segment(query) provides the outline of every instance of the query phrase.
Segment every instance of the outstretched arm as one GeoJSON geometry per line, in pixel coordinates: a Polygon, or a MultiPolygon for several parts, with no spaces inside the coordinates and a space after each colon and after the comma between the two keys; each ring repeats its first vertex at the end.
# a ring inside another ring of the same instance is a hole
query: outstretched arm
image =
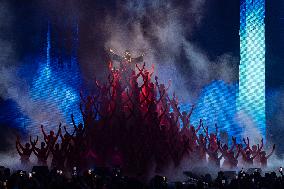
{"type": "Polygon", "coordinates": [[[273,153],[275,149],[275,148],[276,147],[274,143],[272,150],[270,154],[269,155],[268,154],[266,158],[268,159],[273,153]]]}
{"type": "Polygon", "coordinates": [[[249,142],[249,138],[247,136],[247,143],[244,137],[243,140],[243,141],[246,147],[245,146],[244,151],[249,150],[251,151],[249,142]]]}
{"type": "Polygon", "coordinates": [[[187,118],[188,120],[191,116],[193,112],[195,105],[192,105],[192,107],[188,115],[187,114],[187,118]]]}
{"type": "Polygon", "coordinates": [[[216,137],[218,136],[218,127],[216,122],[215,125],[216,137]]]}
{"type": "Polygon", "coordinates": [[[163,112],[162,113],[159,117],[158,120],[159,118],[159,126],[161,122],[163,117],[164,117],[167,111],[167,109],[163,110],[163,108],[161,108],[163,112]]]}
{"type": "MultiPolygon", "coordinates": [[[[205,130],[206,136],[209,140],[209,134],[208,129],[209,131],[208,127],[208,125],[205,130]]],[[[202,122],[202,124],[203,129],[204,127],[202,122]]]]}
{"type": "Polygon", "coordinates": [[[149,73],[150,78],[151,78],[153,74],[155,69],[155,65],[153,64],[152,63],[151,70],[149,73]]]}
{"type": "Polygon", "coordinates": [[[137,79],[140,75],[144,76],[143,72],[145,68],[145,63],[144,63],[141,69],[140,69],[138,65],[136,63],[136,67],[139,71],[140,72],[136,75],[137,77],[137,79]]]}
{"type": "Polygon", "coordinates": [[[39,148],[37,148],[34,144],[33,149],[33,151],[36,156],[38,156],[39,155],[38,150],[39,152],[39,148]]]}
{"type": "Polygon", "coordinates": [[[202,125],[202,119],[200,119],[199,125],[195,131],[197,134],[200,129],[202,125]]]}
{"type": "Polygon", "coordinates": [[[18,146],[19,147],[20,147],[22,151],[24,148],[20,142],[20,138],[21,137],[17,136],[16,143],[18,146]]]}
{"type": "MultiPolygon", "coordinates": [[[[69,136],[71,136],[69,132],[67,130],[65,125],[64,127],[65,133],[69,136]]],[[[75,133],[75,130],[74,131],[75,133]]]]}
{"type": "Polygon", "coordinates": [[[19,144],[20,144],[17,138],[16,143],[16,149],[20,156],[24,155],[23,154],[20,150],[19,148],[19,144]]]}
{"type": "Polygon", "coordinates": [[[261,144],[259,148],[261,151],[263,147],[263,137],[261,140],[261,144]]]}
{"type": "Polygon", "coordinates": [[[32,137],[30,135],[30,142],[32,146],[32,148],[34,148],[38,141],[38,135],[36,139],[37,140],[32,141],[32,137]]]}
{"type": "Polygon", "coordinates": [[[37,140],[32,141],[32,137],[30,135],[30,142],[32,146],[32,150],[36,153],[38,150],[39,150],[36,146],[36,145],[38,141],[38,135],[36,139],[37,140]],[[36,152],[35,152],[35,151],[36,151],[36,152]]]}
{"type": "Polygon", "coordinates": [[[219,140],[218,143],[218,148],[223,155],[225,153],[225,149],[224,151],[223,146],[220,142],[219,140]]]}
{"type": "Polygon", "coordinates": [[[241,144],[240,143],[239,147],[241,155],[245,158],[246,156],[245,150],[243,148],[241,144]]]}
{"type": "Polygon", "coordinates": [[[143,62],[143,56],[145,55],[141,55],[141,56],[134,58],[132,58],[132,62],[136,64],[142,62],[143,62]]]}
{"type": "Polygon", "coordinates": [[[51,150],[47,149],[47,154],[46,152],[45,160],[48,158],[50,151],[51,150]]]}
{"type": "Polygon", "coordinates": [[[77,129],[76,123],[75,123],[74,119],[74,115],[72,113],[71,116],[72,123],[75,129],[77,129]]]}
{"type": "Polygon", "coordinates": [[[58,138],[61,133],[61,122],[59,125],[59,128],[56,136],[55,139],[54,144],[56,142],[58,138]]]}
{"type": "Polygon", "coordinates": [[[238,150],[236,155],[235,158],[236,160],[238,158],[241,151],[241,147],[239,145],[237,148],[238,150]]]}
{"type": "Polygon", "coordinates": [[[111,59],[117,61],[122,61],[123,59],[124,58],[120,56],[115,53],[113,49],[109,49],[109,54],[111,59]]]}
{"type": "Polygon", "coordinates": [[[230,150],[229,149],[230,152],[233,151],[233,150],[236,145],[236,138],[234,137],[232,137],[233,144],[230,150]]]}
{"type": "Polygon", "coordinates": [[[46,141],[47,143],[47,139],[48,137],[43,128],[43,125],[41,125],[41,129],[44,136],[45,143],[46,141]]]}

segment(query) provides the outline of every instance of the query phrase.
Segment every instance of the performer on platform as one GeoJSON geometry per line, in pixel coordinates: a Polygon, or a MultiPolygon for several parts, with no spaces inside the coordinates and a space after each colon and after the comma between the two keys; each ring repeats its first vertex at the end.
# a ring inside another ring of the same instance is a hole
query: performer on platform
{"type": "Polygon", "coordinates": [[[143,52],[140,56],[133,58],[129,50],[127,50],[123,53],[125,54],[121,56],[115,53],[114,50],[110,49],[109,50],[109,54],[110,58],[112,61],[116,61],[120,63],[120,71],[126,71],[130,69],[133,70],[135,69],[135,65],[139,63],[143,62],[144,53],[143,52]]]}

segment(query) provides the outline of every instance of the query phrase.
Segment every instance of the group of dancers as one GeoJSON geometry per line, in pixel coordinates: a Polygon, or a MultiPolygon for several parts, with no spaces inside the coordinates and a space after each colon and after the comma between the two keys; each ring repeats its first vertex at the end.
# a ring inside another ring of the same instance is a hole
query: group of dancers
{"type": "Polygon", "coordinates": [[[190,165],[208,165],[230,169],[234,169],[240,166],[257,166],[266,167],[268,159],[276,149],[274,144],[269,155],[263,150],[264,146],[262,138],[259,144],[251,145],[249,138],[243,139],[242,143],[237,143],[236,138],[232,137],[232,141],[227,144],[222,144],[218,138],[218,129],[216,124],[213,132],[209,133],[209,129],[202,120],[195,126],[191,124],[190,118],[194,110],[194,105],[189,112],[180,111],[178,99],[174,93],[171,97],[168,92],[171,82],[168,86],[159,83],[157,76],[153,78],[154,68],[147,70],[145,63],[141,65],[135,64],[134,69],[130,68],[126,71],[125,66],[133,63],[129,57],[123,60],[124,69],[115,69],[110,63],[109,70],[109,75],[104,84],[95,80],[96,93],[86,96],[81,92],[81,102],[80,107],[84,122],[76,125],[72,114],[73,129],[68,127],[59,125],[57,133],[51,131],[47,135],[42,125],[43,140],[37,148],[39,137],[34,140],[31,136],[30,141],[23,146],[18,136],[16,143],[17,149],[23,164],[27,164],[33,152],[37,157],[39,165],[47,165],[48,156],[51,160],[51,166],[63,169],[70,167],[109,166],[120,167],[130,173],[142,174],[147,172],[154,166],[158,172],[164,170],[168,165],[173,164],[178,167],[182,161],[186,161],[190,165]],[[223,165],[219,164],[223,158],[223,165]]]}

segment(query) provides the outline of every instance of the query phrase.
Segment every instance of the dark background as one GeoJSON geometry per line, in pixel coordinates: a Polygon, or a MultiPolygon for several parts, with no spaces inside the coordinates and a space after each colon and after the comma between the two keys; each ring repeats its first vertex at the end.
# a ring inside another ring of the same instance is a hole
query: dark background
{"type": "MultiPolygon", "coordinates": [[[[12,17],[11,22],[7,31],[3,30],[0,34],[3,37],[12,42],[15,51],[13,64],[20,66],[23,64],[33,64],[33,61],[29,61],[29,57],[35,54],[39,54],[43,43],[47,25],[46,24],[47,18],[51,19],[56,30],[64,36],[68,36],[62,27],[62,20],[71,19],[74,14],[78,15],[80,27],[79,40],[79,60],[85,79],[94,74],[90,69],[90,62],[96,66],[96,71],[101,73],[107,68],[101,63],[104,59],[104,44],[107,37],[100,27],[101,23],[108,14],[115,14],[119,5],[117,1],[112,0],[108,1],[90,0],[78,1],[64,0],[54,3],[54,1],[43,1],[33,0],[27,1],[13,0],[8,1],[9,11],[12,17]]],[[[240,46],[239,39],[239,10],[240,4],[239,0],[208,0],[206,3],[206,8],[201,25],[195,29],[190,38],[204,50],[212,60],[225,53],[229,53],[235,57],[239,57],[240,46]]],[[[283,0],[267,0],[266,11],[266,83],[268,90],[281,90],[284,86],[283,68],[284,56],[283,50],[284,44],[284,4],[283,0]]],[[[0,106],[2,111],[5,111],[7,102],[0,97],[0,106]]],[[[269,132],[273,134],[282,131],[281,127],[273,127],[269,132]]],[[[188,1],[176,1],[181,6],[188,1]]],[[[9,135],[5,132],[0,132],[0,137],[9,135]]],[[[10,126],[4,125],[0,127],[10,130],[10,126]]],[[[266,103],[278,103],[273,102],[268,99],[266,103]]],[[[183,63],[184,59],[182,57],[179,64],[183,63]]],[[[283,122],[279,123],[277,119],[277,124],[284,125],[283,122]]],[[[271,126],[276,124],[272,122],[271,126]]]]}
{"type": "MultiPolygon", "coordinates": [[[[102,18],[111,12],[115,14],[117,3],[116,1],[80,1],[83,3],[75,4],[74,1],[62,1],[56,4],[48,4],[48,1],[44,3],[35,0],[27,2],[25,1],[10,1],[10,7],[14,16],[12,28],[8,33],[4,33],[5,37],[9,38],[13,41],[16,48],[17,56],[18,60],[22,60],[28,54],[36,53],[42,43],[42,35],[46,30],[46,20],[47,16],[51,17],[59,23],[61,19],[70,13],[77,11],[80,16],[80,50],[81,58],[86,57],[89,59],[93,57],[102,57],[102,50],[96,47],[103,47],[105,37],[100,28],[95,26],[100,24],[102,18]],[[74,10],[70,10],[73,2],[74,4],[74,10]],[[60,10],[55,7],[60,5],[60,10]]],[[[205,15],[201,25],[194,33],[192,39],[197,43],[208,53],[209,57],[213,59],[225,53],[230,53],[237,57],[239,56],[239,0],[211,0],[207,2],[205,15]]],[[[284,79],[282,75],[284,55],[283,51],[284,43],[284,3],[280,0],[271,0],[266,2],[266,49],[267,87],[283,87],[284,79]]]]}

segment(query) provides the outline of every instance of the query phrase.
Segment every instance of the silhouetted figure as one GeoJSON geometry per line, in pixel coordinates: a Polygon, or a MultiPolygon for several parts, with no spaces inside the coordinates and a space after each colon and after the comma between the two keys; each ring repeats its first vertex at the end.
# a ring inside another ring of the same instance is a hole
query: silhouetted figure
{"type": "MultiPolygon", "coordinates": [[[[29,159],[31,154],[33,150],[33,146],[31,145],[32,143],[31,138],[30,136],[30,140],[31,144],[30,143],[26,143],[25,146],[22,145],[20,141],[20,137],[18,136],[17,135],[16,143],[16,147],[17,151],[19,154],[21,158],[20,159],[22,164],[25,165],[29,164],[30,163],[30,159],[29,159]]],[[[38,141],[38,137],[36,141],[33,141],[36,143],[38,141]]]]}
{"type": "Polygon", "coordinates": [[[64,149],[64,151],[61,146],[61,149],[59,143],[57,143],[51,151],[53,156],[52,157],[51,167],[54,168],[60,169],[62,170],[64,169],[65,161],[66,154],[68,149],[64,149]]]}
{"type": "Polygon", "coordinates": [[[127,50],[123,53],[125,54],[121,56],[115,53],[114,50],[110,49],[109,50],[109,54],[112,61],[116,61],[120,62],[120,70],[124,70],[130,68],[132,70],[134,70],[135,66],[135,64],[143,62],[143,60],[144,54],[143,54],[140,56],[133,58],[132,55],[129,50],[127,50]]]}
{"type": "Polygon", "coordinates": [[[270,151],[270,155],[269,153],[267,156],[265,151],[262,151],[258,154],[260,154],[260,159],[261,167],[265,168],[266,166],[267,168],[267,161],[271,155],[272,155],[274,151],[276,146],[275,145],[274,143],[271,153],[270,151]]]}
{"type": "Polygon", "coordinates": [[[47,145],[48,148],[52,149],[54,146],[61,132],[61,123],[60,123],[58,131],[56,135],[55,134],[53,130],[50,131],[49,135],[46,134],[43,128],[43,125],[41,125],[41,129],[44,136],[44,140],[47,145]]]}
{"type": "Polygon", "coordinates": [[[41,142],[41,147],[39,148],[38,149],[35,145],[37,144],[34,142],[32,143],[33,149],[33,151],[36,156],[37,156],[38,160],[38,165],[43,166],[47,166],[47,160],[49,153],[50,152],[48,146],[47,148],[45,142],[41,142]]]}

